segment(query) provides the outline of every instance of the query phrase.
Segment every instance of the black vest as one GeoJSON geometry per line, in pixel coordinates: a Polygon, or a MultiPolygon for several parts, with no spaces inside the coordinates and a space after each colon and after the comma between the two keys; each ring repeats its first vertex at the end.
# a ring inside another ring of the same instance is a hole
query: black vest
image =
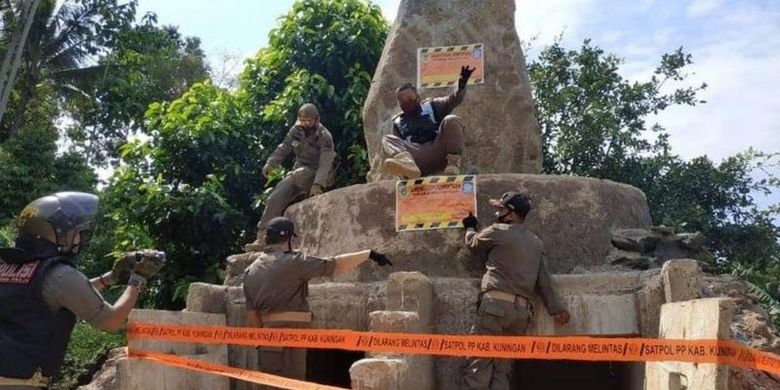
{"type": "Polygon", "coordinates": [[[426,100],[420,106],[414,114],[409,114],[403,113],[396,115],[393,119],[393,124],[401,138],[408,142],[421,144],[432,141],[435,139],[439,131],[439,126],[436,114],[433,105],[430,100],[426,100]]]}
{"type": "Polygon", "coordinates": [[[64,357],[70,334],[76,321],[75,315],[64,307],[54,314],[44,298],[42,290],[43,282],[48,271],[58,264],[73,266],[66,257],[52,257],[41,260],[20,264],[8,264],[0,261],[0,376],[25,379],[30,378],[39,367],[46,377],[53,377],[59,369],[64,357]]]}

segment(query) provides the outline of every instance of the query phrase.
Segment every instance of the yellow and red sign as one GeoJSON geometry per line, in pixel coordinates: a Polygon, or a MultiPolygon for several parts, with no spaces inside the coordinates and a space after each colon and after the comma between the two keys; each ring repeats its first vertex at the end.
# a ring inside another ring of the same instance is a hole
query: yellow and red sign
{"type": "Polygon", "coordinates": [[[461,221],[470,212],[476,214],[476,181],[474,175],[463,175],[461,176],[434,176],[411,180],[397,181],[396,186],[396,231],[426,230],[444,228],[457,228],[462,227],[461,221]]]}
{"type": "Polygon", "coordinates": [[[469,80],[468,84],[482,84],[484,80],[484,47],[482,43],[475,44],[441,47],[418,48],[417,55],[417,88],[425,88],[448,87],[457,83],[462,66],[468,66],[475,69],[469,80]]]}

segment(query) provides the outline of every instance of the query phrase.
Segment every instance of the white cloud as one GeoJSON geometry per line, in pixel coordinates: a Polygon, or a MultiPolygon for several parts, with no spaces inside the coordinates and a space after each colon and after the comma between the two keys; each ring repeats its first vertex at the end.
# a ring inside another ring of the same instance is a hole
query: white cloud
{"type": "Polygon", "coordinates": [[[597,8],[592,5],[598,3],[592,0],[519,0],[516,4],[515,20],[520,39],[525,41],[536,38],[543,44],[550,43],[563,32],[568,36],[578,36],[580,24],[587,15],[587,11],[597,8]]]}
{"type": "Polygon", "coordinates": [[[724,0],[695,0],[687,7],[687,15],[694,17],[698,17],[706,15],[710,13],[720,7],[724,2],[724,0]]]}

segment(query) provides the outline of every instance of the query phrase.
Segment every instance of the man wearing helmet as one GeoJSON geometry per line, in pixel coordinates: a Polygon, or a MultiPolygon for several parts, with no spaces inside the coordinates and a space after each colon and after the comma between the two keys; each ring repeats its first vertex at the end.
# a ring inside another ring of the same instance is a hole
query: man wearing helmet
{"type": "Polygon", "coordinates": [[[257,241],[246,246],[247,251],[254,251],[262,249],[262,235],[268,221],[275,217],[281,216],[288,205],[296,198],[303,195],[314,196],[319,195],[331,184],[332,176],[332,166],[335,156],[334,142],[331,133],[320,121],[318,109],[314,104],[307,103],[299,107],[297,121],[288,132],[282,143],[277,146],[262,169],[262,176],[267,177],[271,170],[283,163],[292,152],[296,156],[292,170],[274,188],[267,200],[263,214],[258,224],[258,234],[257,241]]]}
{"type": "MultiPolygon", "coordinates": [[[[537,291],[549,313],[554,316],[556,323],[563,325],[569,321],[570,315],[558,298],[543,258],[542,242],[528,230],[524,222],[531,207],[526,195],[516,192],[506,192],[498,199],[489,199],[490,205],[497,208],[495,215],[497,222],[477,232],[479,223],[472,214],[462,220],[466,229],[465,244],[473,251],[487,254],[486,266],[487,270],[482,279],[477,319],[470,333],[481,335],[524,335],[535,313],[529,297],[537,291]]],[[[468,358],[465,379],[469,389],[509,389],[509,378],[512,368],[510,359],[468,358]]]]}
{"type": "Polygon", "coordinates": [[[18,235],[13,248],[0,248],[0,352],[0,389],[16,389],[45,388],[60,368],[72,329],[78,317],[96,328],[113,332],[119,329],[132,309],[147,278],[154,276],[161,266],[163,257],[161,252],[151,251],[127,253],[119,258],[111,271],[90,280],[75,268],[76,257],[92,237],[98,205],[98,196],[77,192],[61,192],[34,200],[20,213],[18,235]],[[106,302],[97,291],[116,283],[127,283],[127,287],[114,305],[106,302]]]}
{"type": "MultiPolygon", "coordinates": [[[[311,256],[292,250],[292,238],[296,236],[293,222],[286,217],[278,217],[270,220],[264,232],[264,242],[266,246],[254,262],[246,269],[243,286],[249,322],[253,326],[273,328],[308,328],[312,319],[307,299],[308,293],[308,280],[315,277],[329,277],[355,269],[369,259],[381,266],[392,265],[385,255],[372,250],[366,250],[354,253],[339,255],[332,258],[322,258],[311,256]]],[[[306,353],[305,349],[261,347],[258,350],[258,366],[261,371],[296,379],[305,379],[306,365],[306,353]]]]}

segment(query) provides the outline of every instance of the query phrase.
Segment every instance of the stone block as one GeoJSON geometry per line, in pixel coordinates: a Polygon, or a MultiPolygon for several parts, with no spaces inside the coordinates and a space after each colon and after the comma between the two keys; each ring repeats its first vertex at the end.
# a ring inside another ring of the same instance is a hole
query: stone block
{"type": "Polygon", "coordinates": [[[421,324],[430,324],[433,316],[433,286],[431,280],[426,276],[419,272],[398,272],[390,274],[387,284],[387,297],[386,310],[414,311],[418,313],[421,324]]]}
{"type": "Polygon", "coordinates": [[[625,251],[644,253],[648,253],[652,252],[656,245],[661,239],[660,235],[648,229],[628,228],[630,229],[617,229],[612,232],[612,238],[611,242],[616,248],[625,251]]]}
{"type": "Polygon", "coordinates": [[[600,295],[581,294],[561,297],[572,317],[569,323],[562,326],[555,324],[554,319],[547,311],[540,298],[536,297],[533,300],[536,314],[528,333],[535,335],[606,335],[619,336],[636,335],[640,333],[639,326],[637,301],[634,294],[610,295],[600,295]]]}
{"type": "Polygon", "coordinates": [[[665,301],[669,303],[697,299],[702,296],[702,288],[700,280],[700,270],[697,260],[682,259],[684,260],[671,260],[664,263],[662,269],[662,275],[664,287],[665,301]]]}
{"type": "MultiPolygon", "coordinates": [[[[665,339],[728,339],[735,308],[734,300],[726,298],[707,298],[664,304],[661,309],[659,337],[665,339]]],[[[662,390],[727,390],[729,386],[730,367],[722,365],[704,363],[699,364],[680,362],[649,362],[646,366],[646,388],[662,390]]]]}
{"type": "Polygon", "coordinates": [[[215,285],[206,283],[194,282],[189,285],[186,303],[186,311],[209,313],[226,313],[227,294],[228,286],[215,285]]]}
{"type": "MultiPolygon", "coordinates": [[[[120,390],[135,390],[161,388],[181,389],[188,388],[229,389],[229,378],[209,374],[205,374],[184,370],[134,358],[130,358],[119,362],[117,371],[120,390]]],[[[128,344],[131,349],[145,350],[175,355],[222,365],[228,365],[228,350],[225,344],[202,344],[171,342],[152,340],[137,340],[129,339],[128,344]]],[[[136,309],[130,312],[129,322],[137,322],[182,325],[221,326],[226,326],[226,314],[201,313],[184,311],[180,312],[136,309]]]]}
{"type": "Polygon", "coordinates": [[[369,358],[356,361],[350,368],[351,386],[352,390],[411,390],[416,389],[411,382],[407,387],[406,380],[415,378],[407,378],[407,373],[409,368],[408,364],[404,359],[396,358],[369,358]]]}

